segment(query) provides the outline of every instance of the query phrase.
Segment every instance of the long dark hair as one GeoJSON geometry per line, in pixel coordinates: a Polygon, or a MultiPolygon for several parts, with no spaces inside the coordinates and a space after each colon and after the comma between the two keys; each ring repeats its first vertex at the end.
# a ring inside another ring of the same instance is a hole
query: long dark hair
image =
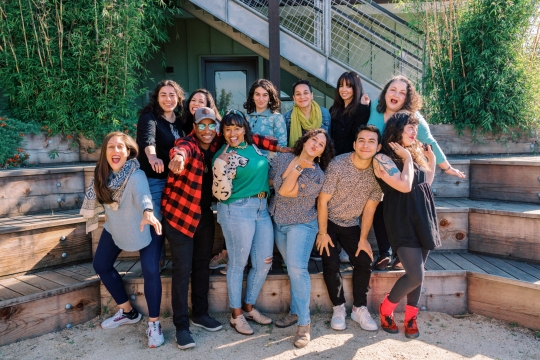
{"type": "Polygon", "coordinates": [[[334,96],[334,103],[332,107],[332,112],[331,114],[332,118],[336,116],[339,111],[343,111],[343,115],[353,115],[358,104],[360,104],[361,99],[364,93],[362,83],[360,77],[356,72],[352,71],[348,71],[343,73],[338,79],[336,88],[334,96]],[[342,85],[346,85],[352,87],[353,93],[353,98],[350,104],[345,107],[344,101],[341,97],[339,91],[339,87],[342,85]]]}
{"type": "MultiPolygon", "coordinates": [[[[386,123],[386,126],[382,138],[382,146],[381,153],[384,153],[392,159],[401,172],[403,169],[403,161],[390,147],[389,142],[396,142],[403,146],[403,141],[402,141],[404,129],[406,125],[418,125],[419,121],[413,113],[404,110],[396,113],[391,116],[386,123]]],[[[412,156],[413,162],[422,167],[427,171],[429,169],[425,158],[422,151],[422,144],[416,139],[411,145],[406,147],[412,156]]]]}
{"type": "Polygon", "coordinates": [[[161,88],[165,86],[171,86],[174,90],[176,94],[178,104],[175,110],[175,114],[177,119],[181,116],[183,109],[183,103],[185,95],[184,91],[179,85],[179,84],[172,80],[162,80],[156,85],[155,89],[151,92],[149,97],[150,99],[148,104],[137,112],[139,116],[145,113],[152,112],[160,117],[164,112],[159,103],[158,99],[161,88]]]}
{"type": "Polygon", "coordinates": [[[223,136],[224,128],[226,126],[236,126],[243,127],[245,131],[244,139],[247,144],[252,145],[253,143],[253,133],[250,126],[248,121],[244,114],[240,110],[230,109],[225,114],[221,121],[221,136],[223,136]]]}
{"type": "Polygon", "coordinates": [[[325,148],[323,152],[320,156],[320,160],[316,160],[323,171],[326,170],[330,162],[335,156],[335,151],[332,139],[324,129],[321,128],[317,129],[313,129],[309,130],[300,138],[296,142],[293,148],[294,154],[298,157],[302,152],[304,144],[310,139],[320,134],[324,134],[326,138],[326,144],[325,148]]]}
{"type": "Polygon", "coordinates": [[[384,87],[379,97],[378,104],[376,108],[377,112],[384,113],[386,110],[387,104],[386,106],[385,96],[390,86],[393,82],[398,81],[404,82],[407,86],[406,98],[403,107],[399,110],[406,110],[410,112],[415,113],[422,108],[422,99],[416,90],[413,83],[406,77],[402,75],[398,75],[391,78],[384,87]]]}
{"type": "Polygon", "coordinates": [[[183,113],[182,118],[183,130],[187,136],[193,130],[194,116],[189,110],[189,105],[193,97],[198,93],[200,93],[204,95],[206,99],[206,105],[204,106],[211,108],[214,112],[216,116],[217,120],[221,120],[221,117],[217,108],[216,107],[215,102],[211,93],[207,90],[203,88],[200,88],[193,91],[190,95],[186,101],[185,106],[186,110],[183,113]]]}
{"type": "Polygon", "coordinates": [[[254,91],[259,87],[260,87],[267,91],[269,95],[269,101],[268,106],[271,112],[274,113],[278,112],[281,105],[277,91],[275,87],[272,82],[266,79],[257,79],[252,85],[249,91],[247,99],[243,106],[246,110],[248,114],[250,114],[256,111],[256,106],[253,98],[254,96],[254,91]]]}
{"type": "Polygon", "coordinates": [[[103,204],[109,204],[113,202],[111,189],[108,186],[108,180],[112,170],[109,165],[107,159],[107,146],[110,139],[116,136],[122,137],[128,151],[128,160],[136,158],[138,154],[138,146],[135,140],[128,135],[122,132],[111,132],[106,136],[101,145],[101,152],[94,171],[94,187],[98,201],[103,204]]]}

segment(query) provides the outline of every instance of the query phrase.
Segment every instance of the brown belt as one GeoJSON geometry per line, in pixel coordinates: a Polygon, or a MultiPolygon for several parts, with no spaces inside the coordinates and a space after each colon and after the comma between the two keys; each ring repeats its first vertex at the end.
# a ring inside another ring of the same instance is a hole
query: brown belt
{"type": "Polygon", "coordinates": [[[249,197],[251,198],[258,198],[260,199],[267,198],[268,194],[265,192],[261,192],[255,195],[249,197]]]}

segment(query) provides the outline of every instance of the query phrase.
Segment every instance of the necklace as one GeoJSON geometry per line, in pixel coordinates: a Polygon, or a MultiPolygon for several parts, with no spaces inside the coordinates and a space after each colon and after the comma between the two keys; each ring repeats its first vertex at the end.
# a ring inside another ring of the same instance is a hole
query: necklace
{"type": "Polygon", "coordinates": [[[243,142],[238,145],[238,146],[232,148],[242,149],[246,149],[248,146],[249,145],[245,142],[243,142]],[[245,145],[240,145],[243,143],[245,145]]]}

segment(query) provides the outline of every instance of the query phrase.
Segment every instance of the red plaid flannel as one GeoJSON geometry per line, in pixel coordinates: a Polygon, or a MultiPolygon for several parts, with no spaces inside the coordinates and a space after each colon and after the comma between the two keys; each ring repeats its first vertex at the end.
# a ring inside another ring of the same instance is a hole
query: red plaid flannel
{"type": "MultiPolygon", "coordinates": [[[[200,203],[202,195],[202,183],[205,164],[204,163],[204,156],[198,145],[198,141],[193,132],[184,138],[177,139],[174,146],[170,151],[170,156],[171,160],[176,154],[182,154],[184,158],[184,169],[179,175],[169,171],[161,202],[163,216],[169,223],[173,227],[189,237],[193,237],[199,223],[201,216],[201,212],[200,203]]],[[[278,147],[278,142],[276,138],[260,136],[255,134],[253,137],[253,141],[256,146],[262,149],[272,151],[277,151],[278,147]]],[[[223,137],[218,135],[213,141],[210,146],[210,151],[214,154],[220,149],[224,142],[223,137]]]]}

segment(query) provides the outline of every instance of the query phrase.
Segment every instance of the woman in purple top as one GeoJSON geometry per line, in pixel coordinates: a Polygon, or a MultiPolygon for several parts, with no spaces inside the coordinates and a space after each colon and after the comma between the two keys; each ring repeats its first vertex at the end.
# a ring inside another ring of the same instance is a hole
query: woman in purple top
{"type": "Polygon", "coordinates": [[[285,327],[298,323],[297,331],[294,341],[294,345],[301,348],[307,345],[310,340],[310,312],[309,308],[310,294],[310,277],[307,269],[310,253],[313,246],[318,228],[316,202],[324,182],[324,172],[334,155],[333,143],[327,132],[322,129],[313,129],[306,132],[301,138],[297,140],[294,149],[294,154],[280,154],[271,161],[270,179],[276,191],[275,196],[271,198],[269,209],[274,218],[274,232],[275,242],[286,264],[291,284],[291,311],[283,318],[276,321],[276,326],[285,327]]]}

